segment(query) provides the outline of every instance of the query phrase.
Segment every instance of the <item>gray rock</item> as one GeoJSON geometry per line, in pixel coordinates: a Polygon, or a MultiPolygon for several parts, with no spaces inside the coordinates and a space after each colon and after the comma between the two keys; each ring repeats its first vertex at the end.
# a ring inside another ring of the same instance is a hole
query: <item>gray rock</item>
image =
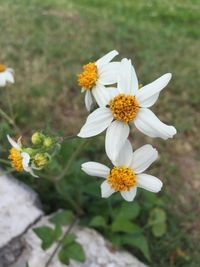
{"type": "MultiPolygon", "coordinates": [[[[77,242],[81,243],[85,252],[86,258],[85,263],[80,263],[74,260],[70,260],[70,267],[145,267],[145,265],[136,259],[134,256],[127,252],[114,249],[111,243],[105,240],[99,233],[92,229],[86,228],[82,228],[76,225],[72,228],[72,232],[76,234],[77,238],[77,242]]],[[[27,260],[30,267],[45,267],[48,260],[55,248],[57,244],[56,243],[50,248],[46,251],[41,250],[41,242],[32,230],[31,228],[23,237],[23,243],[26,244],[26,249],[24,252],[24,262],[20,259],[20,266],[18,262],[11,267],[24,267],[27,260]]],[[[65,265],[61,264],[57,258],[57,254],[53,259],[51,263],[48,267],[64,267],[65,265]]],[[[48,221],[48,217],[43,217],[41,221],[38,222],[36,226],[46,225],[50,226],[48,221]]],[[[67,228],[62,229],[66,230],[67,228]]]]}
{"type": "MultiPolygon", "coordinates": [[[[41,240],[37,237],[33,231],[33,228],[46,225],[51,225],[48,220],[48,217],[42,217],[43,213],[38,205],[39,202],[36,194],[31,189],[12,177],[2,174],[0,178],[0,213],[1,217],[0,224],[0,267],[26,267],[27,261],[30,267],[45,267],[48,260],[57,245],[55,242],[47,251],[43,251],[41,247],[41,240]]],[[[70,259],[70,267],[145,267],[145,265],[136,259],[134,256],[127,252],[114,249],[111,243],[105,240],[99,233],[92,229],[86,228],[82,228],[76,225],[70,230],[76,234],[78,242],[82,244],[86,257],[85,263],[80,263],[70,259]]],[[[60,263],[56,255],[48,267],[64,267],[64,265],[60,263]]],[[[62,230],[66,231],[67,227],[62,230]]]]}
{"type": "Polygon", "coordinates": [[[26,230],[42,216],[43,212],[39,207],[39,203],[37,195],[31,189],[9,175],[5,175],[1,169],[0,171],[0,217],[1,215],[0,224],[0,267],[5,267],[9,264],[15,261],[16,257],[19,257],[23,249],[23,245],[17,237],[21,236],[26,230]]]}

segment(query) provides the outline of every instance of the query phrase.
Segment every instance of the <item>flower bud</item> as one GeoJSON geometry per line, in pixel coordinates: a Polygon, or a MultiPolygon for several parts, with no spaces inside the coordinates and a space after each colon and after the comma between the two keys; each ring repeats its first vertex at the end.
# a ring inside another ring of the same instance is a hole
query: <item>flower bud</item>
{"type": "Polygon", "coordinates": [[[39,132],[35,132],[32,136],[31,138],[32,142],[34,145],[38,145],[42,144],[44,137],[44,135],[43,134],[39,132]]]}
{"type": "Polygon", "coordinates": [[[53,139],[50,137],[45,137],[43,142],[43,146],[47,148],[50,148],[53,144],[53,139]]]}
{"type": "Polygon", "coordinates": [[[22,151],[28,153],[30,156],[31,158],[35,153],[37,151],[34,151],[36,150],[28,147],[27,148],[23,148],[22,151]]]}
{"type": "Polygon", "coordinates": [[[47,164],[49,160],[49,156],[45,155],[47,154],[37,153],[34,157],[33,159],[35,166],[39,168],[43,167],[47,164]]]}

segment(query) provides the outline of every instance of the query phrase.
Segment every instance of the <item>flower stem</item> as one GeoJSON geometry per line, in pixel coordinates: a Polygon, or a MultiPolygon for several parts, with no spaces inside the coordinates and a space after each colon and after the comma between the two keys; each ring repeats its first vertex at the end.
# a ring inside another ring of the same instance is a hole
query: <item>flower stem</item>
{"type": "Polygon", "coordinates": [[[68,161],[64,169],[59,176],[58,175],[55,179],[56,182],[62,179],[67,173],[71,165],[82,150],[84,146],[88,143],[88,140],[85,139],[80,145],[74,152],[68,161]]]}
{"type": "Polygon", "coordinates": [[[0,114],[9,124],[13,126],[18,133],[20,133],[20,131],[14,120],[5,112],[0,108],[0,114]]]}

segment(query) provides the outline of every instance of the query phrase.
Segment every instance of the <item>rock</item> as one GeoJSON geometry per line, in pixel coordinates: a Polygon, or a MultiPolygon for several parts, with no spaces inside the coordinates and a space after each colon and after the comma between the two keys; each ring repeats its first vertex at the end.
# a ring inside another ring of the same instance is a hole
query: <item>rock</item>
{"type": "Polygon", "coordinates": [[[43,212],[39,207],[39,203],[37,195],[31,189],[9,175],[5,175],[1,169],[0,184],[0,213],[1,217],[0,224],[0,267],[4,267],[9,266],[8,264],[12,263],[21,253],[23,246],[21,242],[17,237],[22,235],[28,228],[42,216],[43,212]]]}
{"type": "MultiPolygon", "coordinates": [[[[71,231],[76,234],[77,238],[77,242],[81,243],[85,252],[86,260],[83,264],[73,260],[70,260],[70,267],[145,267],[145,265],[138,261],[134,256],[127,252],[123,251],[115,250],[112,245],[112,244],[107,241],[96,231],[92,229],[86,228],[82,228],[78,226],[74,226],[71,231]]],[[[46,251],[41,250],[41,242],[40,240],[31,229],[22,237],[23,241],[22,242],[26,248],[23,254],[24,260],[20,259],[20,265],[18,261],[10,267],[25,267],[26,260],[29,264],[29,267],[46,267],[45,263],[46,264],[50,256],[54,250],[57,244],[53,244],[53,246],[46,251]]],[[[62,267],[67,266],[60,263],[56,255],[48,267],[62,267]]],[[[43,217],[34,227],[49,225],[48,217],[43,217]]]]}
{"type": "MultiPolygon", "coordinates": [[[[45,267],[48,260],[57,245],[55,242],[47,251],[43,251],[41,247],[41,241],[33,231],[33,228],[46,225],[52,225],[48,222],[49,217],[42,217],[43,213],[40,208],[37,196],[31,189],[11,176],[4,175],[2,174],[0,178],[0,212],[1,216],[0,225],[0,267],[26,267],[27,261],[30,267],[45,267]]],[[[77,242],[81,243],[85,252],[86,260],[83,264],[73,260],[70,260],[70,267],[145,267],[145,265],[136,259],[134,256],[127,252],[114,249],[111,243],[107,241],[96,231],[92,229],[79,227],[77,224],[71,230],[77,237],[77,242]]],[[[60,263],[56,255],[51,263],[48,267],[64,267],[64,265],[60,263]]],[[[67,227],[62,230],[66,231],[67,227]]]]}

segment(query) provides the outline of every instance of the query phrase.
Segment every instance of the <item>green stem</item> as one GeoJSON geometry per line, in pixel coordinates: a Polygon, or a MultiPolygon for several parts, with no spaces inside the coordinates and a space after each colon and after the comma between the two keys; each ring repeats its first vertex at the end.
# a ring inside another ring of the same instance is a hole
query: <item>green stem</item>
{"type": "Polygon", "coordinates": [[[5,112],[0,108],[0,114],[8,123],[14,127],[16,131],[20,133],[20,130],[17,125],[16,125],[14,120],[5,112]]]}
{"type": "Polygon", "coordinates": [[[50,256],[48,260],[45,265],[45,267],[48,267],[52,261],[54,257],[58,251],[62,244],[64,239],[70,232],[75,224],[77,223],[78,219],[76,216],[75,218],[69,226],[64,233],[63,237],[58,241],[57,245],[53,251],[53,252],[50,256]]]}
{"type": "Polygon", "coordinates": [[[69,135],[71,136],[67,136],[61,137],[59,136],[55,139],[60,143],[66,140],[69,140],[74,139],[79,137],[76,135],[69,135]]]}
{"type": "Polygon", "coordinates": [[[56,182],[62,179],[67,173],[70,167],[76,158],[82,150],[84,146],[88,143],[88,140],[85,139],[81,145],[80,143],[80,145],[74,152],[68,161],[64,169],[59,176],[58,175],[55,179],[56,182]]]}
{"type": "Polygon", "coordinates": [[[14,123],[11,117],[5,112],[0,108],[0,114],[3,118],[7,120],[10,125],[11,123],[12,127],[14,123]]]}
{"type": "Polygon", "coordinates": [[[115,217],[114,216],[112,204],[111,200],[112,201],[110,197],[108,200],[108,206],[111,218],[115,217]]]}
{"type": "Polygon", "coordinates": [[[8,90],[6,90],[7,99],[10,115],[11,120],[12,118],[13,125],[16,131],[16,132],[20,133],[21,132],[17,125],[16,125],[15,121],[15,117],[13,109],[12,102],[10,95],[10,91],[8,90]]]}
{"type": "Polygon", "coordinates": [[[5,164],[9,164],[10,166],[10,161],[5,159],[0,158],[0,162],[5,164]]]}
{"type": "MultiPolygon", "coordinates": [[[[66,193],[64,196],[64,198],[70,205],[71,203],[71,205],[75,210],[78,215],[81,216],[85,213],[84,212],[80,206],[75,202],[77,201],[74,201],[74,199],[70,197],[71,196],[66,193]]],[[[58,183],[55,183],[55,186],[58,192],[60,192],[60,188],[58,183]]],[[[64,194],[62,193],[61,193],[62,195],[64,194]]]]}

